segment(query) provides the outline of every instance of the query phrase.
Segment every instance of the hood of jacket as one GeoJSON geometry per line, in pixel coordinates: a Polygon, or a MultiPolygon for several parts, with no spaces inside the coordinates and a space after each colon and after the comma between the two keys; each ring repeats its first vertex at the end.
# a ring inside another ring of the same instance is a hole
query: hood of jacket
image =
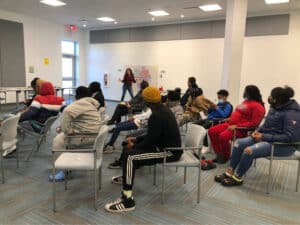
{"type": "Polygon", "coordinates": [[[51,82],[43,82],[41,85],[41,87],[39,91],[39,95],[45,96],[48,95],[55,95],[54,87],[53,86],[51,82]]]}
{"type": "Polygon", "coordinates": [[[292,110],[300,112],[300,107],[298,103],[294,100],[289,100],[288,102],[277,108],[277,110],[281,111],[281,110],[285,111],[288,110],[292,110]]]}

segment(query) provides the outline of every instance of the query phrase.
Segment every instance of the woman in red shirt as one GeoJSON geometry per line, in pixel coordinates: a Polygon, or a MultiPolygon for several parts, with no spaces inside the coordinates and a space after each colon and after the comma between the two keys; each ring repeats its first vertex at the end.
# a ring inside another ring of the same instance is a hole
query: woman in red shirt
{"type": "MultiPolygon", "coordinates": [[[[230,140],[232,140],[234,133],[234,129],[237,127],[256,127],[259,125],[265,114],[265,110],[260,91],[257,86],[253,85],[249,85],[245,87],[245,88],[243,97],[244,101],[236,107],[235,111],[231,115],[229,119],[224,123],[211,127],[208,131],[212,146],[216,154],[216,158],[212,161],[219,163],[224,163],[228,161],[230,157],[231,152],[230,145],[230,140]]],[[[247,131],[243,130],[236,130],[236,138],[244,137],[247,135],[247,131]]]]}
{"type": "Polygon", "coordinates": [[[132,99],[133,97],[132,83],[136,83],[136,81],[134,75],[132,71],[132,69],[128,68],[127,68],[124,75],[123,80],[121,80],[122,84],[123,82],[122,93],[121,101],[124,101],[124,99],[127,89],[130,95],[132,99]]]}

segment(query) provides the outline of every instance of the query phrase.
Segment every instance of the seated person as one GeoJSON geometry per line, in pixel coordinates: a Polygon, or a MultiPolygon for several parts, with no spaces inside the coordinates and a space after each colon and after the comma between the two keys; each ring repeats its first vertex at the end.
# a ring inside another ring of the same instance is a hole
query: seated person
{"type": "Polygon", "coordinates": [[[188,83],[188,88],[185,93],[182,97],[180,101],[181,105],[184,107],[186,105],[191,94],[191,91],[196,88],[200,89],[200,93],[201,92],[203,92],[201,88],[199,88],[197,84],[196,83],[196,78],[194,77],[189,77],[188,80],[187,85],[188,83]]]}
{"type": "MultiPolygon", "coordinates": [[[[249,85],[245,87],[243,98],[244,96],[244,101],[239,105],[237,107],[230,117],[225,123],[219,124],[208,129],[208,133],[213,149],[216,154],[216,158],[212,162],[225,163],[229,160],[231,151],[230,146],[230,142],[233,138],[235,127],[258,127],[263,118],[265,113],[264,103],[263,103],[260,91],[257,86],[253,85],[249,85]]],[[[236,130],[236,138],[244,137],[248,134],[246,130],[236,130]]]]}
{"type": "Polygon", "coordinates": [[[89,90],[89,96],[95,99],[99,102],[100,106],[100,107],[104,107],[105,106],[105,102],[103,94],[101,88],[101,84],[98,82],[94,82],[90,83],[90,84],[88,88],[89,90]]]}
{"type": "Polygon", "coordinates": [[[151,114],[152,113],[150,108],[147,108],[143,113],[135,115],[127,120],[128,121],[121,122],[117,124],[116,124],[115,128],[112,129],[112,135],[109,142],[105,145],[104,152],[105,153],[112,153],[112,152],[114,149],[114,144],[116,141],[121,131],[126,131],[133,130],[141,128],[142,129],[146,127],[147,127],[147,123],[149,118],[151,114]]]}
{"type": "MultiPolygon", "coordinates": [[[[113,177],[112,180],[114,183],[123,184],[123,189],[121,198],[116,201],[105,205],[105,210],[112,212],[121,212],[130,211],[135,209],[135,202],[132,193],[135,171],[137,167],[148,165],[153,165],[157,163],[162,163],[165,154],[161,152],[164,147],[181,147],[181,139],[179,129],[174,114],[166,107],[161,102],[161,96],[159,90],[153,87],[149,87],[143,90],[142,96],[146,103],[152,109],[152,114],[149,119],[147,135],[143,137],[133,138],[128,138],[126,146],[122,153],[123,176],[113,177]]],[[[166,159],[169,162],[179,160],[183,152],[182,149],[178,151],[168,151],[166,159]]]]}
{"type": "MultiPolygon", "coordinates": [[[[181,105],[180,104],[180,90],[181,89],[177,88],[174,90],[169,90],[167,95],[168,97],[165,104],[171,111],[174,115],[178,126],[180,125],[183,117],[183,109],[181,105]]],[[[127,137],[136,137],[144,135],[148,134],[147,133],[147,122],[144,122],[144,126],[136,132],[130,133],[132,134],[127,135],[127,137]]],[[[118,159],[117,159],[112,163],[109,166],[110,169],[120,168],[122,165],[122,159],[120,158],[118,159]]],[[[120,123],[113,129],[113,136],[115,132],[114,129],[121,129],[117,127],[121,124],[123,124],[124,123],[120,123]]],[[[129,122],[124,122],[129,128],[129,122]]],[[[150,112],[149,116],[149,118],[151,114],[150,112]]],[[[112,135],[111,141],[113,139],[112,135]]],[[[151,109],[148,110],[151,112],[151,109]]]]}
{"type": "MultiPolygon", "coordinates": [[[[65,136],[67,135],[86,134],[84,135],[93,134],[90,138],[77,138],[71,139],[71,143],[72,147],[77,147],[90,145],[94,143],[95,137],[94,135],[98,133],[101,127],[101,118],[98,110],[99,106],[98,101],[93,98],[89,97],[89,91],[87,87],[81,86],[76,89],[75,101],[64,109],[62,116],[61,127],[57,130],[59,134],[54,138],[52,145],[53,149],[61,149],[65,148],[65,136]]],[[[61,170],[55,176],[56,181],[64,180],[64,174],[61,170]]],[[[49,176],[49,179],[52,180],[52,176],[49,176]]]]}
{"type": "MultiPolygon", "coordinates": [[[[276,87],[271,92],[271,94],[268,100],[270,105],[270,109],[267,116],[266,116],[264,124],[255,131],[248,137],[237,139],[233,147],[232,155],[230,161],[230,165],[222,175],[215,176],[215,181],[220,182],[225,186],[232,186],[241,185],[243,182],[243,177],[251,166],[254,159],[258,158],[271,156],[272,142],[281,142],[286,143],[300,141],[300,106],[296,101],[291,99],[294,95],[293,89],[289,87],[281,88],[283,87],[276,87]]],[[[289,156],[293,154],[295,150],[295,147],[291,145],[277,145],[274,149],[274,156],[289,156]]]]}
{"type": "Polygon", "coordinates": [[[180,103],[180,97],[181,89],[179,88],[174,89],[176,90],[169,90],[167,95],[167,99],[165,104],[173,113],[177,122],[178,126],[181,126],[183,122],[183,116],[184,112],[183,108],[180,103]]]}
{"type": "Polygon", "coordinates": [[[128,111],[135,112],[140,112],[145,108],[145,104],[142,97],[142,92],[145,88],[149,86],[148,82],[143,80],[140,85],[140,90],[130,101],[123,104],[123,103],[118,104],[113,114],[112,118],[108,121],[107,125],[110,125],[121,122],[121,116],[127,115],[130,112],[128,111]]]}
{"type": "Polygon", "coordinates": [[[195,89],[191,89],[187,104],[185,106],[185,112],[183,116],[183,123],[194,122],[200,119],[201,119],[200,112],[205,113],[203,114],[207,115],[208,110],[213,104],[211,101],[204,97],[202,90],[198,88],[193,88],[195,89]]]}
{"type": "MultiPolygon", "coordinates": [[[[61,97],[56,96],[55,93],[54,88],[51,82],[43,81],[38,91],[38,95],[35,96],[30,106],[26,111],[21,114],[19,122],[23,126],[29,129],[30,129],[29,126],[22,122],[26,121],[30,121],[30,124],[33,129],[37,132],[39,132],[41,128],[40,126],[49,118],[57,115],[65,100],[61,97]]],[[[41,80],[37,80],[40,81],[41,83],[41,80]]]]}
{"type": "MultiPolygon", "coordinates": [[[[231,115],[232,111],[232,105],[227,100],[229,94],[227,90],[222,89],[217,92],[218,102],[216,106],[216,104],[212,104],[210,108],[208,110],[208,115],[206,119],[202,119],[198,121],[195,122],[195,124],[200,125],[207,129],[214,125],[219,123],[220,120],[227,118],[231,115]]],[[[207,134],[204,139],[204,141],[202,151],[203,155],[209,151],[208,146],[207,134]]]]}

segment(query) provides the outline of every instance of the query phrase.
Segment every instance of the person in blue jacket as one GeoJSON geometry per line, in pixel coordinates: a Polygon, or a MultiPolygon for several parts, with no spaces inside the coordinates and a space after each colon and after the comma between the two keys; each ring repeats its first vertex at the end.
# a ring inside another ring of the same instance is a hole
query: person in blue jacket
{"type": "MultiPolygon", "coordinates": [[[[230,161],[230,165],[222,175],[215,176],[215,181],[220,183],[225,186],[232,186],[241,185],[243,182],[243,177],[250,167],[254,159],[264,157],[271,156],[272,142],[280,142],[287,143],[300,141],[300,106],[295,100],[291,99],[294,95],[294,90],[290,87],[277,87],[272,90],[268,101],[270,105],[270,109],[267,116],[266,116],[264,124],[255,131],[249,137],[238,139],[234,144],[234,145],[230,161]]],[[[274,156],[289,156],[293,154],[295,150],[294,145],[276,145],[274,151],[274,156]]]]}
{"type": "MultiPolygon", "coordinates": [[[[207,129],[214,125],[219,124],[219,121],[229,117],[231,115],[233,108],[231,104],[227,99],[229,95],[228,91],[224,89],[222,89],[217,92],[218,102],[217,104],[213,105],[208,110],[208,114],[206,119],[202,119],[198,121],[197,120],[194,124],[200,125],[207,129]]],[[[205,154],[209,152],[207,136],[207,134],[204,139],[202,150],[202,154],[205,154]]]]}

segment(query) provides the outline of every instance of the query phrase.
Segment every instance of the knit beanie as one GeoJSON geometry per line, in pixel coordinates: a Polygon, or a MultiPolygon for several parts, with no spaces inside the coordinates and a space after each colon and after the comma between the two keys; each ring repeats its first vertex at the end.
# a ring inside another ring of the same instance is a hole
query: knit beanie
{"type": "Polygon", "coordinates": [[[142,93],[143,98],[145,102],[152,103],[160,103],[161,101],[161,95],[158,89],[154,87],[148,86],[150,87],[145,88],[142,93]]]}

